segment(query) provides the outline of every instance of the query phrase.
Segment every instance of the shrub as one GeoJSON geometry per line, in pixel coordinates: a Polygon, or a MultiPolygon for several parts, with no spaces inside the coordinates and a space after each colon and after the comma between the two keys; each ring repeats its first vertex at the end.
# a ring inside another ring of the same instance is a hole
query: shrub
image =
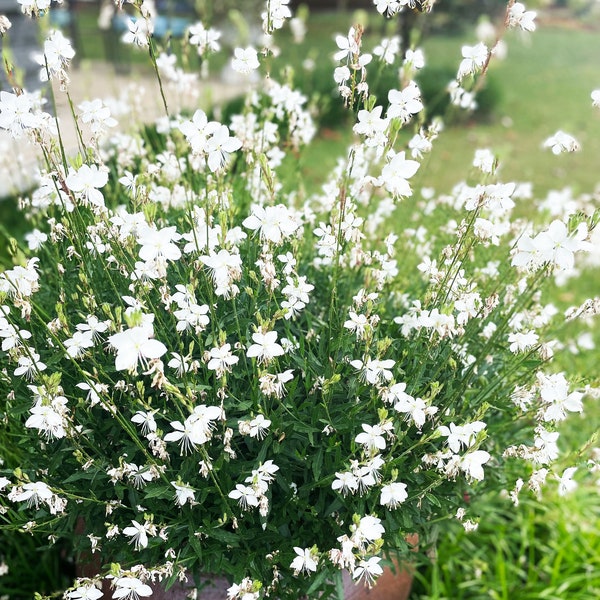
{"type": "MultiPolygon", "coordinates": [[[[386,111],[371,92],[367,75],[371,57],[362,52],[360,27],[339,38],[335,79],[346,106],[356,112],[355,139],[318,193],[308,196],[278,179],[284,155],[300,156],[317,132],[303,93],[269,78],[225,124],[198,110],[190,117],[169,114],[164,88],[171,84],[181,96],[190,82],[168,55],[159,53],[140,20],[129,26],[128,40],[147,49],[156,70],[167,114],[151,129],[105,136],[116,124],[102,101],[80,105],[77,115],[82,153],[67,158],[50,118],[27,92],[0,95],[0,124],[15,136],[30,135],[42,148],[47,161],[39,185],[24,204],[33,225],[23,259],[0,275],[1,399],[11,441],[0,479],[0,506],[5,527],[48,534],[50,541],[73,540],[81,554],[99,552],[100,572],[91,579],[78,578],[66,598],[99,597],[98,583],[107,577],[117,598],[151,595],[150,582],[169,584],[189,574],[218,573],[230,579],[229,598],[340,596],[343,570],[371,586],[385,557],[408,555],[407,534],[417,533],[425,542],[438,522],[455,517],[473,528],[468,499],[484,493],[509,495],[515,503],[557,477],[560,494],[572,490],[582,452],[559,462],[557,425],[570,413],[583,411],[582,396],[595,391],[548,370],[555,339],[565,320],[599,312],[593,299],[563,316],[542,299],[549,278],[572,273],[578,253],[589,251],[593,216],[566,212],[545,227],[510,218],[516,200],[528,197],[527,186],[497,180],[497,160],[489,149],[479,149],[473,164],[482,181],[438,195],[411,185],[441,127],[438,121],[415,128],[408,144],[404,133],[424,107],[415,77],[418,60],[403,66],[402,85],[390,92],[386,111]]],[[[464,50],[451,97],[467,109],[493,54],[482,44],[464,50]]],[[[45,45],[47,74],[60,80],[67,94],[66,66],[73,53],[65,39],[53,32],[45,45]]],[[[256,49],[236,48],[232,66],[245,75],[261,66],[256,49]]],[[[267,32],[282,26],[288,17],[285,4],[268,3],[264,25],[267,32]]],[[[546,142],[554,153],[577,150],[577,141],[562,131],[546,142]]],[[[198,25],[189,39],[205,44],[198,25]]]]}

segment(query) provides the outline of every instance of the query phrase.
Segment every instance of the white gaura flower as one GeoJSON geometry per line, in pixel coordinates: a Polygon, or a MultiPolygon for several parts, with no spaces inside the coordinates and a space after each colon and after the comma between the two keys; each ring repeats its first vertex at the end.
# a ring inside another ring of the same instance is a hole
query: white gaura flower
{"type": "Polygon", "coordinates": [[[487,60],[488,56],[488,47],[482,42],[481,42],[474,46],[463,46],[461,51],[463,58],[459,66],[457,77],[459,81],[467,75],[476,73],[478,71],[483,67],[487,60]]]}
{"type": "Polygon", "coordinates": [[[487,451],[477,450],[467,454],[460,459],[460,468],[464,471],[468,478],[480,481],[484,479],[484,474],[483,465],[490,460],[491,456],[487,451]]]}
{"type": "Polygon", "coordinates": [[[331,486],[333,490],[339,490],[342,495],[346,496],[348,492],[353,493],[357,492],[359,487],[359,482],[356,476],[351,472],[336,472],[336,479],[332,482],[332,486],[331,486]]]}
{"type": "Polygon", "coordinates": [[[387,112],[387,118],[399,118],[404,123],[408,122],[413,115],[423,110],[424,106],[421,100],[421,93],[416,83],[412,80],[402,91],[396,90],[390,90],[388,93],[389,106],[387,112]]]}
{"type": "Polygon", "coordinates": [[[102,193],[99,189],[105,186],[108,181],[108,171],[93,164],[91,165],[84,164],[78,170],[71,170],[67,176],[65,181],[69,189],[78,195],[85,202],[100,208],[104,208],[104,197],[102,193]]]}
{"type": "Polygon", "coordinates": [[[230,153],[237,151],[242,147],[242,142],[237,137],[229,135],[229,129],[224,125],[219,125],[212,131],[212,135],[207,139],[206,146],[206,151],[208,155],[207,163],[212,172],[216,172],[225,166],[230,153]]]}
{"type": "Polygon", "coordinates": [[[253,487],[240,484],[236,484],[236,488],[229,493],[228,496],[233,499],[238,501],[243,510],[247,510],[251,507],[257,507],[259,504],[259,500],[253,487]]]}
{"type": "Polygon", "coordinates": [[[282,356],[285,352],[282,346],[277,341],[278,335],[276,331],[270,331],[265,333],[259,332],[254,333],[252,336],[254,343],[247,349],[247,357],[251,358],[256,357],[259,363],[267,363],[277,356],[282,356]]]}
{"type": "Polygon", "coordinates": [[[395,361],[391,359],[386,359],[384,360],[367,358],[365,363],[359,360],[354,360],[350,362],[351,366],[360,371],[361,371],[361,377],[369,383],[373,385],[383,382],[392,380],[392,373],[390,369],[395,365],[395,361]]]}
{"type": "Polygon", "coordinates": [[[357,435],[354,442],[365,446],[368,451],[382,450],[386,448],[386,442],[384,437],[385,431],[380,425],[371,426],[366,424],[361,424],[363,432],[357,435]]]}
{"type": "Polygon", "coordinates": [[[318,551],[315,547],[311,548],[306,548],[294,547],[294,551],[297,555],[289,566],[294,570],[294,574],[297,575],[301,572],[309,573],[310,572],[316,572],[318,564],[318,551]]]}
{"type": "Polygon", "coordinates": [[[0,91],[0,129],[4,129],[8,131],[13,138],[20,138],[25,131],[39,127],[42,123],[40,116],[33,113],[34,105],[33,96],[25,92],[19,95],[4,91],[0,91]]]}
{"type": "Polygon", "coordinates": [[[254,231],[259,230],[261,241],[271,242],[278,245],[284,240],[292,236],[298,229],[300,225],[294,216],[285,205],[280,204],[275,206],[270,206],[264,207],[257,205],[253,206],[251,215],[242,222],[243,226],[254,231]]]}
{"type": "Polygon", "coordinates": [[[408,498],[407,485],[400,482],[393,482],[381,488],[380,504],[386,506],[391,509],[395,509],[400,504],[404,502],[408,498]]]}
{"type": "Polygon", "coordinates": [[[385,533],[385,530],[379,518],[371,515],[366,516],[361,518],[358,525],[354,527],[352,538],[356,545],[362,548],[369,543],[374,542],[382,538],[385,533]]]}
{"type": "Polygon", "coordinates": [[[380,564],[381,558],[376,556],[374,556],[366,560],[362,559],[354,569],[352,575],[352,579],[359,581],[364,578],[368,586],[371,587],[374,581],[383,573],[383,569],[380,564]]]}
{"type": "Polygon", "coordinates": [[[14,372],[14,376],[24,376],[27,380],[32,381],[37,373],[43,371],[47,368],[46,364],[40,361],[40,356],[32,348],[28,348],[28,352],[27,355],[21,356],[18,360],[18,365],[14,372]]]}
{"type": "Polygon", "coordinates": [[[396,197],[408,197],[412,195],[412,190],[407,180],[412,177],[417,171],[420,165],[417,161],[406,159],[404,150],[392,156],[387,164],[383,167],[380,179],[380,185],[384,186],[386,190],[396,197]]]}
{"type": "Polygon", "coordinates": [[[559,130],[552,136],[546,139],[543,144],[543,148],[551,148],[553,154],[557,155],[566,152],[575,152],[580,150],[580,143],[571,135],[559,130]]]}
{"type": "Polygon", "coordinates": [[[174,242],[179,240],[181,236],[177,231],[175,225],[158,230],[148,227],[142,229],[138,235],[137,241],[141,246],[139,253],[139,257],[144,261],[152,261],[160,258],[165,260],[176,261],[181,257],[181,251],[174,242]]]}
{"type": "Polygon", "coordinates": [[[132,539],[128,542],[134,544],[135,550],[146,548],[148,544],[148,537],[146,527],[144,524],[141,524],[135,520],[132,520],[132,525],[123,529],[123,534],[128,536],[132,539]]]}
{"type": "Polygon", "coordinates": [[[134,577],[122,577],[115,580],[115,589],[113,593],[112,599],[137,600],[141,597],[147,597],[152,595],[152,588],[144,583],[139,579],[134,577]]]}
{"type": "Polygon", "coordinates": [[[558,493],[560,496],[564,496],[570,493],[576,489],[578,484],[572,479],[577,469],[576,467],[571,467],[566,469],[565,470],[560,478],[558,478],[558,493]]]}
{"type": "Polygon", "coordinates": [[[37,482],[27,483],[23,484],[21,491],[11,496],[12,500],[21,502],[26,500],[29,507],[33,506],[37,509],[39,506],[40,502],[49,503],[53,496],[52,492],[46,483],[39,481],[37,482]]]}
{"type": "Polygon", "coordinates": [[[111,336],[108,339],[109,345],[117,351],[115,362],[115,368],[119,371],[125,370],[132,371],[136,370],[139,362],[145,363],[150,360],[159,358],[167,352],[167,348],[162,342],[149,338],[152,333],[152,329],[147,327],[137,326],[111,336]]]}
{"type": "Polygon", "coordinates": [[[597,108],[600,108],[600,89],[599,89],[591,91],[591,95],[592,101],[592,105],[597,108]]]}
{"type": "Polygon", "coordinates": [[[188,502],[191,504],[193,504],[195,500],[194,489],[190,486],[188,484],[184,484],[180,482],[171,482],[171,484],[175,489],[175,501],[178,506],[184,506],[188,502]]]}
{"type": "Polygon", "coordinates": [[[69,600],[97,600],[103,596],[102,591],[96,587],[92,582],[88,584],[84,584],[74,589],[70,590],[65,593],[65,597],[69,600]]]}
{"type": "Polygon", "coordinates": [[[207,369],[216,371],[216,377],[222,377],[227,372],[231,372],[231,367],[239,361],[238,357],[232,354],[230,344],[226,343],[219,347],[213,347],[210,351],[210,359],[207,365],[207,369]]]}
{"type": "Polygon", "coordinates": [[[231,66],[234,71],[242,74],[247,75],[259,68],[260,64],[258,58],[258,54],[255,48],[251,46],[244,48],[235,48],[234,53],[234,57],[231,62],[231,66]]]}
{"type": "Polygon", "coordinates": [[[508,27],[520,27],[522,30],[531,32],[535,31],[536,27],[534,20],[538,14],[534,11],[527,11],[525,5],[520,2],[515,2],[511,8],[510,6],[508,17],[508,27]]]}

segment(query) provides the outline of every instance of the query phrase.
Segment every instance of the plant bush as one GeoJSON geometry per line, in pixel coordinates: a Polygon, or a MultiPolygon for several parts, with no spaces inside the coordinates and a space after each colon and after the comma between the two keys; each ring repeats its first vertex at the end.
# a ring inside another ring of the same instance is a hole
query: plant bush
{"type": "MultiPolygon", "coordinates": [[[[389,92],[387,109],[370,91],[367,75],[373,57],[362,51],[360,27],[336,38],[338,66],[333,74],[343,103],[355,113],[355,139],[319,193],[307,196],[299,188],[287,191],[277,172],[284,156],[307,152],[316,128],[303,93],[268,77],[225,124],[198,110],[192,116],[170,115],[163,88],[172,85],[183,95],[190,80],[154,43],[146,5],[141,6],[142,19],[130,24],[126,39],[148,51],[156,71],[167,114],[152,128],[106,135],[117,125],[103,102],[81,104],[75,113],[82,152],[68,158],[53,121],[26,91],[0,94],[0,125],[15,136],[32,137],[47,159],[38,187],[24,203],[32,227],[23,259],[0,275],[1,396],[8,443],[0,478],[0,509],[4,530],[45,533],[51,542],[72,539],[80,555],[99,555],[99,573],[92,578],[78,578],[65,598],[99,598],[101,580],[109,580],[114,598],[149,596],[156,581],[168,586],[178,578],[216,572],[230,579],[229,598],[342,596],[342,570],[371,586],[389,557],[410,555],[406,536],[417,532],[425,545],[437,522],[457,517],[469,530],[477,526],[467,500],[483,493],[508,494],[514,502],[557,478],[560,494],[575,487],[575,471],[588,457],[574,450],[558,463],[558,423],[583,408],[582,397],[594,389],[550,370],[555,338],[566,321],[599,312],[594,299],[564,315],[544,301],[543,290],[552,276],[565,277],[574,270],[576,254],[589,251],[595,215],[566,212],[542,227],[510,216],[517,200],[529,197],[527,187],[497,179],[497,161],[490,149],[477,150],[473,164],[481,180],[438,195],[411,185],[441,129],[440,120],[414,128],[409,142],[404,136],[423,109],[415,59],[404,62],[400,87],[389,92]]],[[[493,52],[480,44],[464,48],[451,98],[469,109],[493,52]]],[[[68,92],[66,69],[73,54],[68,42],[54,31],[46,42],[44,71],[68,92]]],[[[285,2],[267,2],[263,26],[269,35],[290,17],[285,2]]],[[[237,47],[231,66],[244,75],[261,68],[256,49],[237,47]]],[[[531,30],[532,15],[509,1],[505,23],[531,30]]],[[[546,142],[554,153],[577,150],[577,141],[562,131],[546,142]]],[[[190,39],[205,44],[199,24],[190,39]]]]}

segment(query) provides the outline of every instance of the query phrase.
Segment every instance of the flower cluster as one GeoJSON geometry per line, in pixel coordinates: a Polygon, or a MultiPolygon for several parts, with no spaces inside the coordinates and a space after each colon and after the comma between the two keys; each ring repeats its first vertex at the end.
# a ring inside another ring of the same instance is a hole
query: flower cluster
{"type": "MultiPolygon", "coordinates": [[[[100,580],[110,581],[113,599],[149,597],[156,582],[221,571],[231,582],[228,598],[296,598],[318,589],[328,594],[346,569],[354,581],[372,585],[382,572],[386,555],[408,550],[407,535],[417,532],[425,544],[431,523],[469,512],[468,498],[486,489],[517,499],[528,488],[537,494],[552,474],[562,494],[574,488],[577,465],[557,466],[559,425],[571,413],[582,413],[585,392],[547,364],[559,348],[558,333],[565,321],[598,315],[600,307],[592,300],[566,314],[544,300],[545,286],[573,274],[580,254],[593,254],[594,218],[564,191],[550,222],[542,227],[512,214],[522,199],[532,202],[528,185],[498,180],[498,161],[490,148],[476,151],[474,162],[482,183],[462,183],[443,195],[412,183],[442,126],[424,121],[425,107],[413,75],[425,59],[415,50],[401,58],[391,39],[374,52],[383,66],[401,61],[402,85],[388,92],[386,110],[370,93],[365,71],[373,56],[362,51],[363,31],[357,27],[337,38],[335,78],[343,101],[357,107],[353,141],[319,190],[309,193],[283,168],[308,148],[316,130],[305,95],[270,75],[260,90],[250,90],[241,112],[221,121],[198,109],[190,116],[170,115],[142,134],[105,134],[118,125],[106,103],[83,103],[78,119],[92,129],[92,140],[82,156],[63,156],[49,120],[29,93],[0,93],[0,127],[42,145],[47,159],[37,188],[23,202],[34,227],[14,267],[0,273],[0,397],[15,451],[0,474],[0,508],[17,527],[72,539],[83,554],[103,550],[96,578],[78,580],[66,599],[101,598],[100,580]]],[[[485,70],[494,53],[482,44],[463,48],[456,86],[485,70]]],[[[280,29],[291,15],[287,0],[268,0],[263,17],[266,30],[280,29]]],[[[219,32],[195,24],[189,41],[199,53],[219,51],[219,32]]],[[[506,25],[534,31],[533,16],[519,3],[508,3],[506,25]]],[[[62,82],[71,52],[51,33],[58,59],[46,71],[62,82]]],[[[238,71],[260,69],[255,51],[234,51],[238,71]]],[[[375,0],[378,12],[389,16],[415,3],[375,0]]],[[[163,70],[176,67],[166,59],[160,59],[163,70]]]]}

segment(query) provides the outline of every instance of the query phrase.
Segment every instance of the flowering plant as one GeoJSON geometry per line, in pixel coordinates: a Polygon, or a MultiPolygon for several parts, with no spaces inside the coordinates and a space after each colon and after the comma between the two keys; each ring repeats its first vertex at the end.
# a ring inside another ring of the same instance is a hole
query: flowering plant
{"type": "MultiPolygon", "coordinates": [[[[374,57],[363,49],[362,28],[337,36],[334,78],[344,102],[356,111],[355,140],[319,192],[307,195],[296,175],[280,176],[284,155],[304,152],[316,131],[303,94],[268,78],[260,91],[250,92],[243,111],[225,125],[198,109],[190,118],[177,114],[158,120],[155,131],[107,136],[117,122],[101,100],[82,104],[76,116],[81,153],[68,158],[52,118],[27,91],[0,94],[0,125],[16,137],[27,135],[43,148],[46,162],[37,187],[23,203],[34,226],[25,253],[15,253],[15,266],[0,274],[1,396],[11,451],[0,479],[1,516],[8,527],[47,532],[50,540],[72,537],[80,550],[99,554],[101,570],[94,579],[78,579],[66,598],[98,598],[101,578],[111,580],[114,599],[152,595],[150,583],[209,572],[230,578],[229,598],[296,597],[341,592],[341,570],[370,585],[381,575],[385,559],[408,552],[407,534],[418,533],[425,544],[432,523],[455,516],[473,528],[467,498],[484,490],[507,491],[515,504],[524,487],[538,494],[549,474],[558,477],[562,492],[572,487],[576,465],[557,472],[557,424],[582,408],[583,389],[573,389],[564,374],[550,372],[554,334],[566,317],[541,299],[544,286],[554,273],[565,277],[574,267],[576,253],[589,251],[592,215],[557,218],[544,228],[510,216],[517,200],[529,197],[527,186],[497,180],[497,162],[491,150],[477,151],[474,163],[482,182],[460,185],[444,196],[410,185],[442,126],[422,118],[410,140],[402,134],[425,111],[414,76],[425,60],[417,48],[404,55],[397,85],[385,101],[370,95],[366,72],[374,57]]],[[[468,107],[494,52],[482,43],[465,48],[451,93],[456,105],[468,107]]],[[[272,33],[292,16],[285,0],[268,0],[263,18],[267,41],[263,54],[251,47],[236,49],[232,65],[244,75],[257,70],[272,44],[272,33]]],[[[157,55],[147,3],[125,37],[132,43],[148,47],[161,83],[190,84],[167,55],[157,55]]],[[[45,75],[59,79],[68,95],[67,67],[73,49],[56,31],[45,44],[45,75]]],[[[504,25],[535,29],[531,12],[511,0],[504,25]]],[[[394,63],[400,45],[387,39],[373,50],[381,65],[394,63]]],[[[388,17],[411,6],[410,2],[376,0],[376,9],[388,17]]],[[[597,300],[570,311],[568,319],[598,313],[597,300]]],[[[572,150],[562,134],[547,145],[572,150]]]]}

